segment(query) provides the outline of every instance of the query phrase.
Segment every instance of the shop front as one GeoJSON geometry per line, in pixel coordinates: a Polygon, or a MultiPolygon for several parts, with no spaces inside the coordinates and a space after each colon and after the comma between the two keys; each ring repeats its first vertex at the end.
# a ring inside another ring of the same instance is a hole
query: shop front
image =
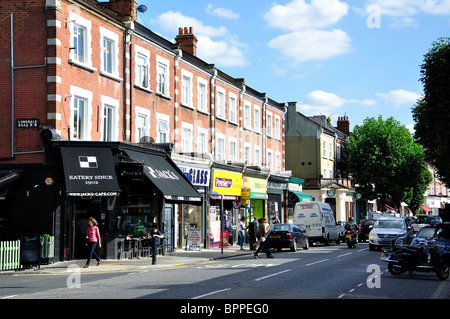
{"type": "Polygon", "coordinates": [[[312,202],[313,198],[308,194],[303,192],[303,188],[304,180],[302,179],[291,177],[288,182],[287,205],[287,222],[293,223],[294,217],[294,211],[296,203],[301,202],[312,202]]]}
{"type": "Polygon", "coordinates": [[[287,188],[290,177],[273,174],[269,175],[267,191],[268,195],[267,212],[268,218],[270,222],[275,223],[283,223],[287,221],[287,188]]]}
{"type": "MultiPolygon", "coordinates": [[[[179,226],[178,213],[183,206],[189,207],[188,211],[201,211],[203,201],[202,196],[191,183],[183,172],[171,159],[166,152],[143,148],[133,148],[129,146],[121,146],[122,158],[121,166],[128,167],[127,174],[121,171],[124,193],[120,202],[120,209],[117,219],[117,223],[119,231],[119,238],[146,236],[154,224],[164,234],[164,245],[170,250],[179,247],[178,237],[179,226]]],[[[191,215],[197,218],[196,214],[191,215]]]]}
{"type": "Polygon", "coordinates": [[[224,244],[232,244],[237,241],[238,233],[239,216],[240,200],[242,184],[242,169],[238,167],[213,163],[212,168],[212,172],[211,185],[209,197],[210,197],[208,218],[209,240],[209,247],[216,247],[221,245],[221,233],[224,232],[224,244]]]}
{"type": "Polygon", "coordinates": [[[178,164],[178,166],[191,183],[201,195],[203,205],[181,204],[181,214],[178,214],[178,239],[177,241],[178,247],[183,247],[191,249],[195,249],[208,246],[205,241],[209,238],[206,226],[207,224],[207,205],[211,174],[211,169],[207,167],[202,167],[182,164],[178,164]]]}

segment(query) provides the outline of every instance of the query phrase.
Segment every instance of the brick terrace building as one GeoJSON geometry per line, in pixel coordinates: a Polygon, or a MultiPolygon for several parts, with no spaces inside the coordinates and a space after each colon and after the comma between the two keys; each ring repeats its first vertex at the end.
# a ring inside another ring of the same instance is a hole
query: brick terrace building
{"type": "MultiPolygon", "coordinates": [[[[1,82],[0,93],[2,104],[0,158],[2,201],[0,199],[2,238],[27,236],[36,233],[54,233],[61,236],[58,257],[76,258],[75,231],[71,226],[90,214],[100,215],[105,232],[110,234],[111,247],[120,227],[125,218],[137,219],[126,222],[136,225],[142,210],[146,210],[146,223],[155,222],[169,234],[174,245],[181,246],[182,229],[187,222],[182,212],[192,210],[190,201],[167,200],[152,204],[156,197],[144,199],[130,192],[124,200],[123,185],[119,202],[110,196],[68,197],[61,163],[65,160],[59,149],[66,147],[109,147],[116,164],[116,171],[119,177],[125,172],[117,168],[120,161],[138,162],[128,150],[136,146],[138,151],[146,153],[158,152],[154,146],[164,146],[179,165],[187,163],[193,167],[206,169],[211,182],[201,190],[203,200],[196,219],[202,224],[203,237],[207,238],[207,213],[210,202],[207,194],[213,182],[214,166],[249,177],[248,189],[256,179],[270,180],[270,176],[284,178],[285,157],[284,146],[284,118],[286,110],[284,103],[278,103],[248,86],[243,78],[234,78],[196,56],[196,39],[193,28],[181,26],[174,42],[163,38],[136,22],[137,2],[133,0],[112,0],[105,2],[90,0],[55,0],[17,1],[3,0],[0,5],[0,34],[3,45],[0,49],[1,82]],[[90,210],[89,201],[98,201],[101,213],[90,210]],[[121,215],[124,209],[137,214],[121,215]],[[137,207],[144,202],[140,212],[137,207]]],[[[238,195],[230,195],[228,208],[240,201],[238,195]]],[[[267,215],[264,201],[260,214],[267,215]]]]}

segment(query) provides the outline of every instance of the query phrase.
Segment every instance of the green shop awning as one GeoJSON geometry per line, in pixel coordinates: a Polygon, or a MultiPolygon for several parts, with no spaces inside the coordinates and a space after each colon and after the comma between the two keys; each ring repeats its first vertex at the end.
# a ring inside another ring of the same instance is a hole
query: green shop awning
{"type": "Polygon", "coordinates": [[[297,198],[299,202],[311,202],[313,201],[312,197],[308,194],[301,192],[299,192],[289,191],[289,201],[290,203],[295,202],[297,202],[297,198]],[[295,197],[291,199],[292,196],[296,196],[296,199],[295,197]]]}

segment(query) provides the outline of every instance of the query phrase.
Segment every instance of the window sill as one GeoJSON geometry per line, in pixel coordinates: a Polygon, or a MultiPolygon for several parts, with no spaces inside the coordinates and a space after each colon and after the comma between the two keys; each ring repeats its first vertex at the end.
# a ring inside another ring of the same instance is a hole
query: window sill
{"type": "Polygon", "coordinates": [[[180,105],[191,110],[195,110],[195,108],[193,106],[189,105],[186,104],[181,102],[180,105]]]}
{"type": "Polygon", "coordinates": [[[134,87],[137,89],[144,91],[148,93],[154,93],[154,91],[146,87],[144,87],[136,83],[134,83],[133,86],[134,87]]]}
{"type": "Polygon", "coordinates": [[[172,100],[172,97],[165,95],[159,92],[155,92],[155,95],[165,99],[168,100],[172,100]]]}
{"type": "Polygon", "coordinates": [[[106,77],[116,81],[118,82],[122,82],[123,80],[123,79],[119,77],[112,74],[108,73],[104,71],[99,71],[99,74],[106,77]]]}
{"type": "Polygon", "coordinates": [[[93,67],[79,61],[73,59],[69,59],[68,62],[70,64],[74,66],[79,67],[86,70],[91,72],[93,73],[98,70],[97,69],[93,67]]]}

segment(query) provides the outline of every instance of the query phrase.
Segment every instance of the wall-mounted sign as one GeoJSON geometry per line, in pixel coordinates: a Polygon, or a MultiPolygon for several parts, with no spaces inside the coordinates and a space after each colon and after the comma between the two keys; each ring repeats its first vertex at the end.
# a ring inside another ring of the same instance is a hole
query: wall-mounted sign
{"type": "Polygon", "coordinates": [[[33,119],[16,119],[16,128],[40,128],[40,123],[39,119],[35,119],[35,118],[33,119]]]}
{"type": "Polygon", "coordinates": [[[192,184],[192,185],[196,186],[205,187],[209,187],[210,181],[210,169],[204,168],[195,167],[183,165],[177,165],[180,169],[186,176],[192,184]]]}

